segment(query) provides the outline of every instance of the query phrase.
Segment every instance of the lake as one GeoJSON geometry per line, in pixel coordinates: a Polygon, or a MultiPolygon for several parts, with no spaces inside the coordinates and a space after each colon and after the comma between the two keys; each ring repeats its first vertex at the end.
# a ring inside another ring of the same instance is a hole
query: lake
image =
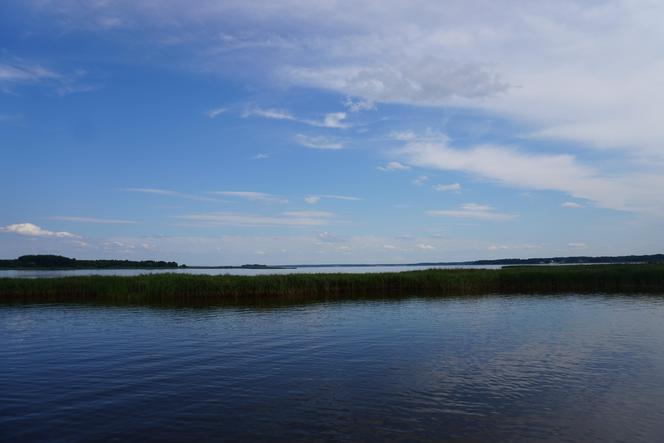
{"type": "Polygon", "coordinates": [[[520,441],[647,442],[664,441],[664,296],[569,295],[565,296],[496,296],[430,299],[368,300],[308,304],[191,308],[97,305],[0,305],[0,441],[348,441],[520,441]]]}
{"type": "Polygon", "coordinates": [[[184,274],[215,275],[263,275],[305,273],[366,273],[397,272],[432,269],[501,269],[501,265],[460,265],[420,266],[394,265],[392,266],[323,266],[275,269],[208,269],[196,268],[174,269],[83,269],[61,270],[0,270],[0,278],[6,277],[15,278],[46,278],[72,276],[104,275],[109,276],[135,276],[143,274],[173,273],[184,274]]]}

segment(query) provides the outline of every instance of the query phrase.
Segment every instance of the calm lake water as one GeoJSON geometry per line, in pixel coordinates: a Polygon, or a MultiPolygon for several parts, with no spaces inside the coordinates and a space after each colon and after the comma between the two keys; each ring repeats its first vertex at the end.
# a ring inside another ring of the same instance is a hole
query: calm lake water
{"type": "Polygon", "coordinates": [[[363,273],[396,272],[430,269],[500,269],[501,265],[464,265],[462,266],[347,266],[342,267],[336,266],[305,267],[285,269],[88,269],[66,270],[0,270],[0,277],[25,278],[45,278],[69,276],[106,275],[133,276],[144,274],[169,273],[215,275],[259,275],[305,273],[363,273]]]}
{"type": "Polygon", "coordinates": [[[364,441],[507,441],[664,442],[664,296],[570,296],[500,296],[388,301],[358,301],[274,307],[191,308],[73,305],[0,305],[0,441],[364,441]]]}

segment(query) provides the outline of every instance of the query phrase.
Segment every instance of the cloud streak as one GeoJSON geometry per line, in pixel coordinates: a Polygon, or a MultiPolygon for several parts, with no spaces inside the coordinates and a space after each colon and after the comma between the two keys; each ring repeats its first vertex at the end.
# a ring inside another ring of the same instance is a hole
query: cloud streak
{"type": "Polygon", "coordinates": [[[433,142],[415,140],[405,144],[397,153],[407,164],[424,168],[448,171],[462,171],[477,177],[511,187],[534,190],[552,190],[566,193],[574,197],[594,201],[598,206],[611,209],[664,215],[664,196],[657,189],[664,187],[664,175],[641,173],[625,173],[618,175],[604,174],[577,161],[574,156],[566,154],[532,154],[513,147],[486,144],[463,149],[450,147],[449,140],[433,142]]]}
{"type": "Polygon", "coordinates": [[[328,150],[339,150],[344,148],[344,143],[335,138],[333,138],[322,136],[310,136],[302,134],[297,134],[294,139],[300,145],[311,149],[328,150]]]}
{"type": "MultiPolygon", "coordinates": [[[[397,0],[358,3],[347,0],[324,2],[290,0],[280,5],[258,2],[199,0],[194,7],[185,7],[177,0],[146,0],[141,2],[64,0],[57,2],[37,2],[31,8],[67,30],[83,29],[100,32],[121,29],[144,29],[155,45],[193,45],[187,65],[202,65],[201,69],[228,72],[228,59],[240,49],[250,55],[240,71],[244,76],[248,69],[265,73],[266,78],[280,86],[289,85],[319,88],[343,94],[350,112],[372,108],[374,103],[402,103],[419,106],[461,106],[493,111],[534,124],[533,136],[572,139],[589,146],[618,148],[631,155],[663,157],[664,129],[659,120],[664,111],[664,90],[658,87],[664,72],[660,49],[664,31],[659,24],[664,16],[664,3],[650,0],[607,0],[599,2],[564,0],[555,4],[539,1],[506,0],[501,2],[452,0],[422,0],[416,8],[397,0]],[[252,32],[232,31],[240,23],[252,32]]],[[[6,74],[16,78],[49,75],[43,71],[25,70],[6,74]]],[[[265,111],[264,117],[300,121],[293,114],[265,111]]],[[[331,118],[327,127],[340,123],[331,118]]]]}
{"type": "Polygon", "coordinates": [[[438,184],[433,186],[433,190],[440,192],[453,192],[457,193],[461,191],[461,185],[458,183],[454,183],[450,184],[438,184]]]}
{"type": "Polygon", "coordinates": [[[309,204],[315,204],[319,203],[322,199],[326,199],[346,201],[362,201],[363,199],[358,197],[342,195],[332,195],[326,194],[328,195],[311,195],[304,197],[304,201],[309,204]]]}
{"type": "Polygon", "coordinates": [[[189,200],[205,202],[222,202],[223,200],[216,199],[209,197],[194,194],[184,193],[176,191],[163,189],[153,188],[127,188],[122,191],[137,193],[171,197],[189,200]]]}
{"type": "Polygon", "coordinates": [[[215,108],[210,110],[206,112],[207,117],[211,119],[213,119],[220,115],[220,114],[224,113],[229,109],[227,108],[222,107],[218,108],[215,108]]]}
{"type": "Polygon", "coordinates": [[[387,172],[402,171],[411,169],[410,166],[404,164],[396,161],[392,161],[383,166],[378,166],[376,169],[383,172],[387,172]]]}
{"type": "Polygon", "coordinates": [[[288,199],[283,198],[269,194],[261,192],[247,191],[214,191],[213,194],[216,194],[230,197],[234,197],[253,202],[276,204],[284,204],[288,203],[288,199]]]}
{"type": "Polygon", "coordinates": [[[254,107],[246,110],[242,115],[244,118],[253,117],[258,117],[275,120],[291,121],[311,126],[323,128],[342,129],[350,128],[351,124],[345,123],[347,116],[346,112],[336,112],[324,114],[321,120],[297,117],[288,110],[273,108],[266,108],[254,107]]]}
{"type": "Polygon", "coordinates": [[[512,214],[496,212],[491,206],[472,203],[466,203],[458,209],[452,210],[435,210],[427,211],[427,214],[431,216],[442,217],[465,218],[490,221],[506,221],[514,219],[518,216],[512,214]]]}
{"type": "Polygon", "coordinates": [[[216,227],[245,227],[249,228],[264,227],[303,227],[324,226],[333,223],[334,214],[329,212],[321,211],[290,211],[270,216],[254,214],[227,212],[219,212],[200,214],[191,214],[172,217],[186,222],[190,222],[192,226],[213,228],[216,227]]]}
{"type": "Polygon", "coordinates": [[[69,216],[51,216],[48,220],[63,221],[81,223],[104,224],[136,224],[137,222],[132,220],[112,219],[97,218],[91,217],[69,216]]]}

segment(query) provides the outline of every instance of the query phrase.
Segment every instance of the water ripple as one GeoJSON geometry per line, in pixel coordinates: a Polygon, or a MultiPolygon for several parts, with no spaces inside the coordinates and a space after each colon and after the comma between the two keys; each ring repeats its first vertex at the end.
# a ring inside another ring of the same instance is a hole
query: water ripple
{"type": "Polygon", "coordinates": [[[330,303],[263,309],[242,308],[188,309],[62,305],[0,306],[0,441],[180,441],[184,440],[281,441],[663,441],[664,429],[664,297],[607,296],[495,297],[330,303]]]}

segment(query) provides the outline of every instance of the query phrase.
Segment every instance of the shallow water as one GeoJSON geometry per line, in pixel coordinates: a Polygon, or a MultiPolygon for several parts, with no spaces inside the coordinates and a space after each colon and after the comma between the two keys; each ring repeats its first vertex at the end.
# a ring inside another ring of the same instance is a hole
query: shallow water
{"type": "Polygon", "coordinates": [[[615,296],[527,296],[361,301],[276,307],[206,308],[121,307],[82,305],[0,305],[0,441],[348,441],[606,441],[645,442],[664,441],[664,296],[615,296]]]}
{"type": "Polygon", "coordinates": [[[364,273],[397,272],[431,269],[499,269],[503,266],[497,265],[452,265],[430,266],[325,266],[273,269],[198,269],[194,268],[178,269],[85,269],[63,270],[0,270],[0,277],[21,278],[46,278],[70,276],[107,275],[120,276],[135,276],[143,274],[168,273],[209,275],[262,275],[304,273],[364,273]]]}

